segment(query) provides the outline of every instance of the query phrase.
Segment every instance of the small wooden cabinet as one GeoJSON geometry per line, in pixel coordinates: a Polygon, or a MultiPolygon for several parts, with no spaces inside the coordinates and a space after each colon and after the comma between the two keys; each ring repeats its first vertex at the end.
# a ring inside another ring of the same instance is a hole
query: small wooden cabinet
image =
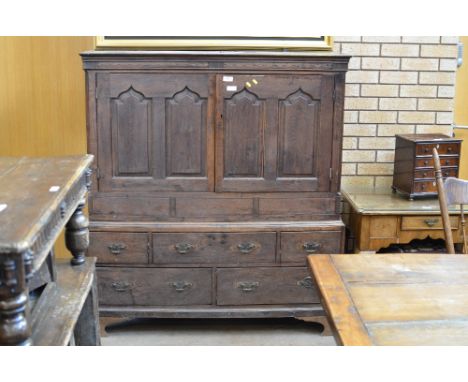
{"type": "Polygon", "coordinates": [[[395,158],[394,172],[392,189],[406,195],[410,199],[417,197],[437,197],[437,191],[432,153],[433,147],[437,148],[440,158],[443,177],[458,177],[458,171],[460,163],[461,139],[452,138],[448,136],[440,134],[410,134],[406,135],[396,135],[395,158]]]}
{"type": "Polygon", "coordinates": [[[82,53],[87,82],[88,110],[88,150],[97,157],[96,177],[90,197],[91,240],[89,254],[98,258],[100,308],[102,316],[209,317],[316,317],[319,322],[323,312],[306,267],[306,254],[343,252],[343,227],[339,212],[339,200],[344,82],[349,57],[319,53],[215,52],[130,52],[94,51],[82,53]]]}

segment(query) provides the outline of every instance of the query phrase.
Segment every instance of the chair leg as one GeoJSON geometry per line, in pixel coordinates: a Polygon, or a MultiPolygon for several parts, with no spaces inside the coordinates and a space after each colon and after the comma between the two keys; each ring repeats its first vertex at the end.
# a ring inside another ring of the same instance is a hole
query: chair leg
{"type": "Polygon", "coordinates": [[[464,254],[468,254],[468,246],[465,228],[465,222],[463,205],[462,203],[460,206],[461,223],[461,227],[463,239],[463,252],[464,254]]]}

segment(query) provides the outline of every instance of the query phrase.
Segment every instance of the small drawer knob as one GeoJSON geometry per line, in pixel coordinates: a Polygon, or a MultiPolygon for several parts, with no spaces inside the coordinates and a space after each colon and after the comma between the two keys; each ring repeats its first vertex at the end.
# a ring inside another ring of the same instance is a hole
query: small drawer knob
{"type": "Polygon", "coordinates": [[[439,219],[435,218],[436,219],[425,219],[424,221],[429,227],[433,227],[435,225],[439,222],[439,219]]]}
{"type": "Polygon", "coordinates": [[[113,282],[111,285],[113,289],[117,292],[126,292],[132,289],[132,284],[127,282],[113,282]]]}
{"type": "Polygon", "coordinates": [[[424,165],[428,165],[429,163],[428,159],[427,161],[426,159],[424,162],[424,165]]]}
{"type": "Polygon", "coordinates": [[[247,254],[253,251],[256,247],[255,243],[249,242],[245,242],[238,244],[237,247],[241,253],[246,254],[247,254]]]}
{"type": "Polygon", "coordinates": [[[238,288],[241,289],[242,292],[247,293],[255,291],[259,286],[261,284],[258,282],[254,282],[247,281],[243,282],[239,282],[237,285],[238,288]]]}
{"type": "Polygon", "coordinates": [[[108,247],[109,251],[114,255],[120,255],[122,251],[126,249],[127,248],[125,244],[121,243],[112,243],[108,245],[108,247]]]}
{"type": "Polygon", "coordinates": [[[177,292],[180,293],[185,291],[193,287],[193,284],[189,282],[185,281],[176,281],[168,284],[177,292]]]}
{"type": "Polygon", "coordinates": [[[448,152],[452,152],[452,147],[449,146],[447,149],[448,152]]]}
{"type": "Polygon", "coordinates": [[[189,243],[177,243],[175,246],[176,251],[180,254],[186,254],[193,249],[193,245],[189,243]]]}
{"type": "Polygon", "coordinates": [[[313,281],[311,276],[308,276],[303,279],[298,281],[297,284],[299,286],[309,289],[314,287],[313,281]]]}
{"type": "Polygon", "coordinates": [[[308,253],[315,253],[321,246],[321,244],[316,242],[310,241],[312,242],[305,242],[303,245],[303,249],[308,253]]]}

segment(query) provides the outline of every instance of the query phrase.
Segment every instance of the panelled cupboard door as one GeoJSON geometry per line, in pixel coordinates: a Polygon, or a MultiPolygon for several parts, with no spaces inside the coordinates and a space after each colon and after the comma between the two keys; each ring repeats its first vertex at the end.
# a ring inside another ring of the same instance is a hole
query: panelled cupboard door
{"type": "Polygon", "coordinates": [[[216,181],[216,191],[246,192],[328,191],[330,187],[330,173],[332,154],[333,124],[333,107],[334,77],[323,75],[217,75],[216,181]]]}
{"type": "Polygon", "coordinates": [[[101,191],[121,190],[160,191],[212,191],[214,178],[212,160],[213,137],[212,98],[209,93],[210,83],[208,75],[202,74],[170,74],[126,73],[97,73],[97,111],[99,174],[98,186],[101,191]]]}

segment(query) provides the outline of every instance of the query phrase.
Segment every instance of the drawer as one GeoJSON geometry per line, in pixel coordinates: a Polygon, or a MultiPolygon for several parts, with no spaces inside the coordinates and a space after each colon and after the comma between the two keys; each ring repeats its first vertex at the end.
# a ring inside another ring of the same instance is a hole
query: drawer
{"type": "Polygon", "coordinates": [[[309,232],[281,232],[281,262],[284,263],[291,262],[306,263],[306,256],[315,253],[341,253],[342,231],[313,231],[309,232]]]}
{"type": "Polygon", "coordinates": [[[208,305],[212,303],[212,270],[205,268],[194,269],[178,268],[129,268],[125,269],[119,268],[106,268],[100,267],[97,274],[99,299],[101,305],[139,306],[208,305]]]}
{"type": "Polygon", "coordinates": [[[146,233],[131,233],[109,232],[90,232],[90,242],[88,252],[88,256],[92,256],[97,257],[97,262],[107,264],[148,264],[148,238],[146,233]]]}
{"type": "Polygon", "coordinates": [[[432,180],[422,181],[414,181],[414,188],[413,186],[414,193],[437,193],[437,189],[436,182],[433,178],[432,180]]]}
{"type": "MultiPolygon", "coordinates": [[[[427,216],[403,216],[401,223],[401,230],[428,230],[432,229],[437,230],[443,230],[442,218],[439,216],[427,216]]],[[[459,217],[455,216],[450,216],[450,219],[452,230],[458,229],[459,223],[459,217]]]]}
{"type": "Polygon", "coordinates": [[[433,148],[436,147],[439,155],[452,155],[460,153],[460,144],[456,142],[449,142],[447,143],[421,143],[416,145],[416,155],[427,155],[431,156],[433,148]]]}
{"type": "MultiPolygon", "coordinates": [[[[442,167],[451,167],[458,166],[459,164],[459,157],[455,156],[453,157],[440,157],[441,168],[442,167]]],[[[427,167],[434,168],[434,162],[432,157],[430,158],[416,158],[415,165],[416,168],[421,168],[427,167]]]]}
{"type": "Polygon", "coordinates": [[[275,261],[276,239],[276,233],[272,232],[255,232],[251,233],[157,233],[153,234],[153,263],[158,264],[227,264],[236,265],[257,263],[258,264],[273,264],[275,261]]]}
{"type": "Polygon", "coordinates": [[[314,283],[306,267],[263,267],[249,269],[241,268],[217,269],[217,305],[252,305],[275,304],[290,304],[319,303],[319,298],[314,283]]]}
{"type": "MultiPolygon", "coordinates": [[[[414,174],[414,178],[417,179],[424,179],[426,178],[435,179],[435,171],[432,169],[427,169],[423,170],[416,170],[414,174]]],[[[442,172],[442,176],[445,178],[446,177],[457,177],[458,173],[458,168],[444,168],[442,172]]]]}

